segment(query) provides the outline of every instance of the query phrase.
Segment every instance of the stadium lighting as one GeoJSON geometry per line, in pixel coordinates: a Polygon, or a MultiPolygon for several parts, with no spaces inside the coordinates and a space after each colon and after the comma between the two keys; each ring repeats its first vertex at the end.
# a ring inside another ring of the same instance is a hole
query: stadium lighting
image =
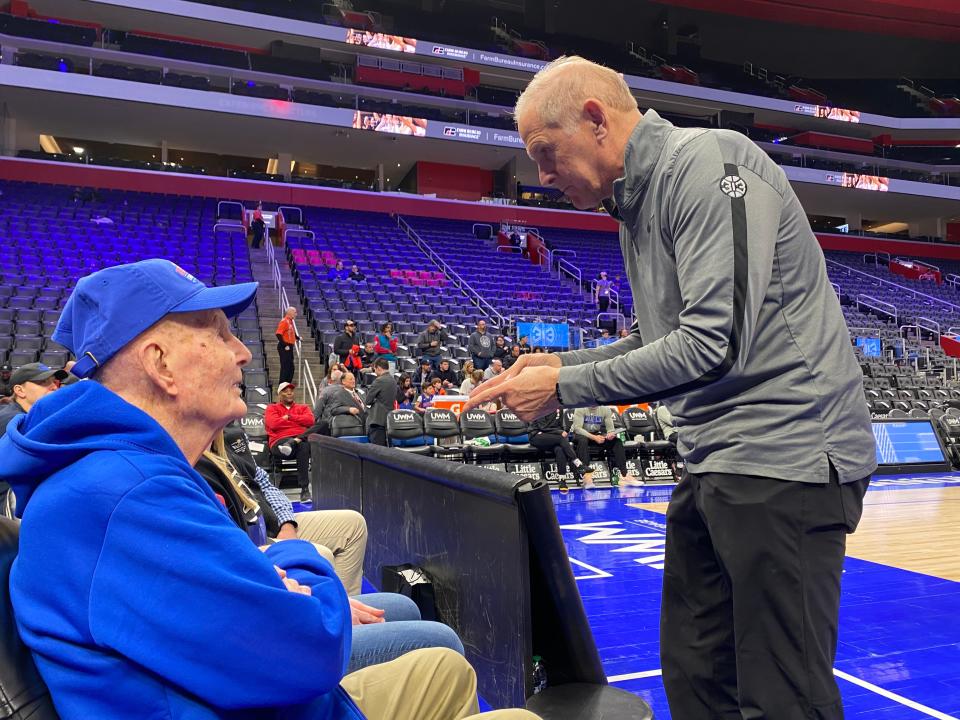
{"type": "Polygon", "coordinates": [[[72,149],[74,153],[80,155],[84,154],[85,150],[85,148],[78,146],[73,146],[72,149]]]}

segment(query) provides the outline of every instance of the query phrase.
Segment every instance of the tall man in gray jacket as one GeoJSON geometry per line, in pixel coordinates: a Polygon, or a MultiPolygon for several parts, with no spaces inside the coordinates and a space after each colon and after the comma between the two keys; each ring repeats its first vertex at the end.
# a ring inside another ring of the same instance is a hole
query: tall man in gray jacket
{"type": "Polygon", "coordinates": [[[397,388],[396,382],[389,371],[389,362],[384,358],[379,358],[373,362],[373,368],[376,378],[367,391],[365,401],[368,409],[367,416],[367,434],[370,443],[387,446],[386,429],[387,414],[395,407],[397,388]]]}
{"type": "Polygon", "coordinates": [[[475,369],[482,370],[486,370],[490,363],[495,351],[495,342],[493,337],[487,333],[487,322],[482,319],[477,322],[476,329],[468,338],[468,352],[470,353],[475,369]]]}
{"type": "Polygon", "coordinates": [[[668,513],[661,624],[663,680],[673,717],[691,720],[746,717],[771,720],[840,720],[844,712],[832,669],[836,647],[841,577],[846,537],[859,523],[863,495],[876,464],[874,440],[857,367],[837,298],[827,279],[823,256],[800,204],[782,170],[746,137],[731,131],[676,128],[651,110],[642,115],[621,75],[581,58],[561,58],[539,71],[518,101],[515,114],[528,154],[539,166],[541,185],[561,189],[578,209],[604,207],[620,224],[620,244],[638,315],[628,338],[595,349],[523,356],[508,372],[476,389],[465,409],[498,396],[524,420],[561,407],[664,398],[674,414],[678,448],[688,471],[673,493],[668,513]]]}

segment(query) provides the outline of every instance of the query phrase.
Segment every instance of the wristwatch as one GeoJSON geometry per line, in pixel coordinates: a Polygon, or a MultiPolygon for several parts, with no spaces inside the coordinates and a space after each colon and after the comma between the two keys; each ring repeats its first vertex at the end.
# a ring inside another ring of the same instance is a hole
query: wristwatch
{"type": "Polygon", "coordinates": [[[556,397],[558,402],[561,406],[563,405],[563,401],[560,388],[560,384],[561,383],[557,382],[555,391],[556,393],[556,397]]]}

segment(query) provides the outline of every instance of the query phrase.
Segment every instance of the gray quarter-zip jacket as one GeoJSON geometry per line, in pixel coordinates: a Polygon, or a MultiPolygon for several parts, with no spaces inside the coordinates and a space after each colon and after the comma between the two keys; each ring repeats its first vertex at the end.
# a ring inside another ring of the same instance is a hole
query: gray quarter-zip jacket
{"type": "Polygon", "coordinates": [[[608,209],[620,222],[620,243],[635,305],[636,321],[628,338],[599,348],[561,353],[560,392],[564,405],[575,406],[664,399],[674,416],[678,446],[690,472],[752,475],[812,483],[828,483],[831,462],[843,483],[863,479],[876,469],[875,441],[862,389],[862,379],[837,298],[827,278],[823,255],[799,202],[781,169],[747,138],[733,131],[676,128],[650,109],[634,129],[625,151],[625,176],[616,181],[608,209]]]}

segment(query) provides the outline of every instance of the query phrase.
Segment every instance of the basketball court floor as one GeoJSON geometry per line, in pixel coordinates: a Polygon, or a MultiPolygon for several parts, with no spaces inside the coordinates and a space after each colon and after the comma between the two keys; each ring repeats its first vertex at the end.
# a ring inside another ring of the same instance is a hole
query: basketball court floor
{"type": "MultiPolygon", "coordinates": [[[[857,533],[849,537],[843,583],[838,651],[835,671],[843,697],[847,720],[960,720],[960,472],[934,475],[876,476],[866,496],[863,517],[857,533]]],[[[642,695],[653,708],[657,720],[670,718],[660,676],[658,633],[666,509],[673,485],[628,489],[571,490],[567,496],[554,492],[557,514],[577,581],[609,681],[620,688],[642,695]]]]}

